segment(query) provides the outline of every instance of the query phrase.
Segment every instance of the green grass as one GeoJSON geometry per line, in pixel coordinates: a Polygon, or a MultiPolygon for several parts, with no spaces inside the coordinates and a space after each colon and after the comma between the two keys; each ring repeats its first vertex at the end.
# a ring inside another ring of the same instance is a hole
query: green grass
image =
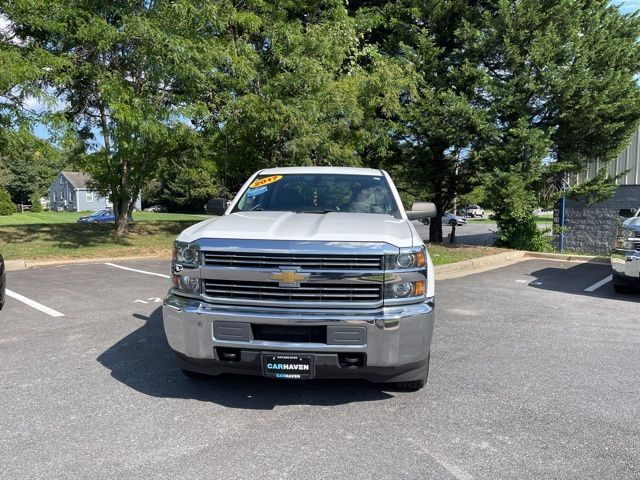
{"type": "Polygon", "coordinates": [[[10,226],[0,226],[0,251],[6,259],[42,260],[92,258],[146,255],[164,255],[169,254],[174,240],[181,231],[197,221],[193,220],[188,222],[159,221],[155,222],[137,222],[131,228],[130,234],[126,236],[119,236],[114,233],[113,226],[101,224],[90,225],[71,223],[18,225],[10,226]]]}
{"type": "MultiPolygon", "coordinates": [[[[16,225],[61,224],[70,224],[75,223],[79,217],[90,214],[90,212],[46,212],[38,213],[27,212],[23,213],[18,213],[8,216],[0,216],[0,227],[16,225]]],[[[146,212],[135,212],[133,216],[135,222],[164,221],[176,222],[177,221],[190,221],[195,222],[210,218],[205,215],[164,213],[146,212]]]]}
{"type": "Polygon", "coordinates": [[[434,264],[435,265],[441,265],[448,264],[495,254],[507,251],[508,250],[491,247],[452,246],[435,244],[428,244],[427,248],[434,264]]]}
{"type": "MultiPolygon", "coordinates": [[[[553,222],[553,217],[548,215],[546,216],[536,216],[534,221],[538,224],[547,224],[551,225],[553,222]]],[[[468,218],[467,221],[469,223],[495,223],[495,219],[485,218],[468,218]]]]}

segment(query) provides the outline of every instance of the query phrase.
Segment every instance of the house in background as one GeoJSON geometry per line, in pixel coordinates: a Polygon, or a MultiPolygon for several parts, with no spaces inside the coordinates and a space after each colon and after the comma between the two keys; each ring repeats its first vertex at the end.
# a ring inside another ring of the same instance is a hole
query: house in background
{"type": "MultiPolygon", "coordinates": [[[[50,204],[50,209],[54,211],[97,211],[106,208],[113,207],[108,198],[99,196],[97,192],[90,190],[87,185],[91,179],[89,175],[79,172],[61,172],[57,177],[49,189],[48,195],[50,204]]],[[[136,203],[136,209],[141,209],[141,200],[139,196],[136,203]]]]}
{"type": "MultiPolygon", "coordinates": [[[[622,220],[618,213],[621,208],[640,208],[640,127],[632,137],[629,145],[617,158],[608,164],[608,174],[611,178],[623,173],[621,178],[617,180],[618,187],[614,196],[604,202],[600,202],[587,206],[584,201],[571,199],[567,200],[565,216],[565,223],[567,230],[565,236],[565,250],[575,252],[608,254],[613,246],[617,235],[617,228],[622,220]]],[[[587,170],[571,179],[570,184],[578,184],[594,177],[600,168],[604,166],[603,162],[594,161],[587,170]]]]}

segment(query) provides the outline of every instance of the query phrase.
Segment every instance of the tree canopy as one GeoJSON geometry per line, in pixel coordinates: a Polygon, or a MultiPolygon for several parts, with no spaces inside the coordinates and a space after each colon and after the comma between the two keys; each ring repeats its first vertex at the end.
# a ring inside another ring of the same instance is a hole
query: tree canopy
{"type": "MultiPolygon", "coordinates": [[[[441,214],[475,191],[491,192],[495,205],[515,205],[506,196],[520,197],[519,209],[498,214],[499,228],[517,232],[530,232],[530,208],[543,197],[548,204],[557,196],[564,176],[582,169],[591,159],[612,159],[622,148],[640,119],[640,90],[636,79],[640,71],[640,16],[622,13],[606,0],[490,0],[482,3],[457,0],[342,1],[334,0],[214,2],[203,0],[124,2],[13,0],[4,2],[1,10],[9,22],[0,49],[0,63],[9,69],[0,82],[0,130],[19,131],[25,95],[58,98],[48,118],[67,125],[77,167],[93,177],[96,189],[113,200],[119,232],[127,231],[127,219],[142,188],[150,197],[177,207],[198,208],[210,195],[231,194],[252,171],[264,167],[292,165],[362,165],[389,169],[406,199],[434,200],[439,212],[431,226],[432,241],[442,240],[441,214]]],[[[602,174],[574,193],[597,199],[610,193],[612,180],[602,174]]],[[[18,170],[4,160],[14,178],[18,170]]]]}

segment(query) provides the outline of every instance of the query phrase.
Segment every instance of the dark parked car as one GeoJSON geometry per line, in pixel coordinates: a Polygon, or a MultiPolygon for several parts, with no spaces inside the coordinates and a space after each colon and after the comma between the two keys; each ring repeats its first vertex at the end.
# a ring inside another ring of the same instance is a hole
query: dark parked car
{"type": "Polygon", "coordinates": [[[5,302],[6,294],[6,276],[4,260],[0,253],[0,311],[3,307],[5,302]]]}

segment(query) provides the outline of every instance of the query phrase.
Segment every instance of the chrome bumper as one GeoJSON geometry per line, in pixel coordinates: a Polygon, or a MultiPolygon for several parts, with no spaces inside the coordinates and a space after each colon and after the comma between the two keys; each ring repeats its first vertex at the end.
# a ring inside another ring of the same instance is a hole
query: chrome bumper
{"type": "Polygon", "coordinates": [[[611,264],[615,275],[621,277],[625,277],[625,279],[631,279],[640,280],[640,252],[627,250],[615,250],[611,255],[611,264]]]}
{"type": "Polygon", "coordinates": [[[413,366],[424,363],[430,349],[434,323],[434,309],[432,304],[424,303],[371,310],[289,310],[263,309],[233,306],[215,305],[170,294],[165,298],[163,306],[163,321],[168,342],[171,348],[181,356],[192,359],[220,361],[215,347],[240,349],[254,352],[269,351],[320,354],[365,353],[367,367],[390,367],[413,366]],[[244,323],[250,332],[250,325],[325,326],[339,333],[341,329],[346,332],[355,330],[365,333],[349,344],[349,335],[341,337],[343,341],[331,343],[299,343],[255,340],[251,336],[245,340],[216,339],[216,332],[220,332],[220,325],[215,326],[215,322],[230,322],[223,325],[236,325],[241,328],[244,323]]]}

